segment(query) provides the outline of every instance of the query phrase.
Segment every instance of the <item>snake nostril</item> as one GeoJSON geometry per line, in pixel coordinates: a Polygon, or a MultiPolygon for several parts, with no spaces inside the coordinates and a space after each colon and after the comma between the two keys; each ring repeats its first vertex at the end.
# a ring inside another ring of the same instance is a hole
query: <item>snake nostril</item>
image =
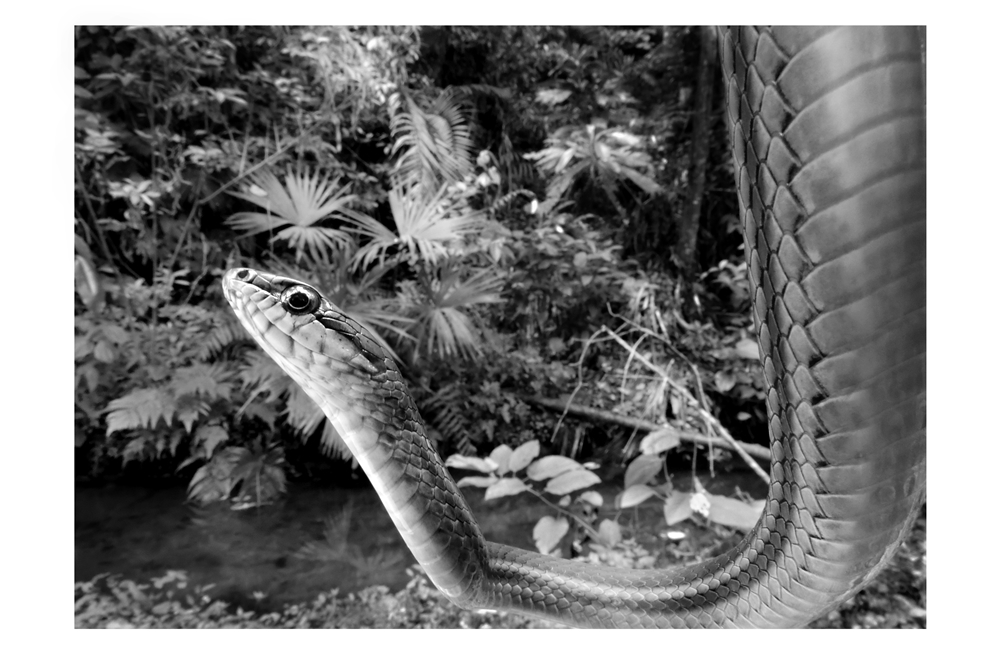
{"type": "Polygon", "coordinates": [[[249,277],[249,270],[244,268],[236,272],[235,276],[237,279],[244,280],[249,277]]]}

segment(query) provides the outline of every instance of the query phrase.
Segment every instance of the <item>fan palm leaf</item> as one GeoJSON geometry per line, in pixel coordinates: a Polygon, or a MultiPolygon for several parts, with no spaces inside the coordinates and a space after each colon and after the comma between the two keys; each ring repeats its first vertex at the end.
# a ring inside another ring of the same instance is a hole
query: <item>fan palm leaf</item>
{"type": "Polygon", "coordinates": [[[396,230],[392,230],[373,218],[361,215],[346,216],[344,220],[353,225],[348,230],[369,239],[355,254],[355,267],[364,268],[375,262],[382,266],[392,249],[401,248],[407,251],[413,259],[433,265],[446,256],[450,245],[466,237],[474,235],[481,226],[483,221],[481,213],[477,212],[456,216],[448,216],[452,207],[446,198],[448,187],[442,185],[434,196],[428,197],[412,186],[406,189],[396,187],[390,190],[388,196],[389,204],[396,230]]]}
{"type": "Polygon", "coordinates": [[[461,271],[448,265],[440,268],[435,280],[424,280],[425,293],[419,294],[412,287],[409,291],[417,316],[413,329],[415,335],[428,352],[440,356],[452,356],[471,357],[481,352],[479,332],[467,310],[476,305],[501,302],[500,292],[505,281],[502,275],[492,268],[484,269],[463,281],[461,271]]]}
{"type": "Polygon", "coordinates": [[[273,232],[272,241],[285,241],[296,253],[296,259],[307,253],[317,259],[348,251],[354,247],[354,240],[343,230],[316,225],[321,221],[330,218],[342,218],[358,214],[348,207],[358,196],[347,193],[348,187],[340,184],[338,178],[302,171],[288,171],[283,184],[270,170],[260,170],[249,176],[253,185],[248,192],[230,191],[231,195],[262,208],[264,212],[239,212],[229,217],[226,222],[234,229],[250,236],[266,232],[273,232]]]}

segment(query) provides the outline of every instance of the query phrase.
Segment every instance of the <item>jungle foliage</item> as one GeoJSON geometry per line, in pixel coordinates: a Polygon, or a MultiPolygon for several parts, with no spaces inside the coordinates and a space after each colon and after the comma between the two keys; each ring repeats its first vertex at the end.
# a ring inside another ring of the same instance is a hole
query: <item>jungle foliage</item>
{"type": "Polygon", "coordinates": [[[184,476],[193,502],[230,501],[236,508],[264,504],[285,491],[288,476],[304,475],[316,452],[350,458],[335,432],[315,406],[245,335],[222,298],[219,280],[228,267],[244,264],[310,281],[380,338],[399,359],[443,456],[507,452],[539,438],[546,453],[622,467],[640,451],[631,433],[539,413],[524,398],[540,393],[627,414],[707,430],[692,403],[717,416],[741,439],[763,433],[762,384],[755,370],[746,278],[721,111],[707,117],[708,162],[694,265],[671,248],[680,232],[692,160],[693,116],[701,48],[697,29],[582,27],[78,27],[75,41],[76,429],[78,477],[184,476]],[[638,370],[627,352],[609,338],[595,338],[603,326],[642,351],[666,377],[638,370]]]}

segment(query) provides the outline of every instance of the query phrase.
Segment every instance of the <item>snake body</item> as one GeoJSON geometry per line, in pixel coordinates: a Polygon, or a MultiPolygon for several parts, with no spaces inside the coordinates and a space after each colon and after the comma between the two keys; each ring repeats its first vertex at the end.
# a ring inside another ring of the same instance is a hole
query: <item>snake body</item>
{"type": "Polygon", "coordinates": [[[850,597],[882,569],[911,527],[925,495],[925,171],[923,67],[919,32],[909,28],[735,28],[723,33],[723,55],[737,185],[767,396],[772,459],[771,482],[764,512],[754,528],[731,552],[696,565],[666,570],[625,570],[564,560],[486,541],[466,502],[425,434],[423,423],[395,363],[365,330],[306,283],[245,268],[231,269],[223,278],[224,293],[242,323],[259,344],[322,408],[364,469],[416,560],[446,596],[462,607],[507,609],[588,627],[799,627],[850,597]]]}

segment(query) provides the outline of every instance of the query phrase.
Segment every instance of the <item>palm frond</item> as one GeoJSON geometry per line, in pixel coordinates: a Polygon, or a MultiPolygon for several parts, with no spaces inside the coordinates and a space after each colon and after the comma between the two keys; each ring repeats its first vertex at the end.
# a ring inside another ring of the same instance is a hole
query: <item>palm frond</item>
{"type": "Polygon", "coordinates": [[[485,269],[463,281],[459,270],[446,266],[439,269],[436,280],[424,280],[425,293],[418,297],[411,288],[409,294],[417,311],[418,317],[413,329],[420,343],[428,352],[441,356],[473,357],[481,352],[481,336],[472,318],[465,310],[477,305],[500,302],[500,291],[505,280],[495,269],[485,269]]]}
{"type": "Polygon", "coordinates": [[[359,216],[346,218],[354,227],[347,229],[368,238],[368,242],[358,249],[354,260],[356,268],[365,268],[375,262],[383,266],[394,247],[407,250],[412,258],[433,265],[445,256],[452,244],[475,233],[482,226],[482,215],[478,212],[449,217],[451,207],[446,197],[449,191],[443,184],[433,196],[425,195],[414,187],[403,188],[395,187],[389,191],[388,199],[396,229],[395,233],[374,219],[359,216]]]}
{"type": "Polygon", "coordinates": [[[443,267],[439,276],[441,280],[437,290],[433,295],[435,305],[439,307],[467,307],[479,304],[488,304],[501,302],[500,292],[505,282],[504,276],[494,268],[485,268],[464,281],[461,278],[461,272],[458,268],[443,267]]]}
{"type": "Polygon", "coordinates": [[[321,221],[333,218],[340,219],[361,216],[348,206],[357,200],[357,196],[348,193],[348,186],[340,184],[340,178],[302,170],[287,171],[283,185],[271,171],[263,169],[248,176],[253,184],[248,192],[230,191],[231,195],[262,208],[264,212],[243,211],[232,215],[226,221],[233,229],[250,236],[266,232],[272,233],[271,241],[286,241],[295,252],[297,259],[306,253],[314,259],[329,258],[331,254],[348,252],[354,247],[354,241],[351,235],[339,229],[316,225],[321,221]]]}

